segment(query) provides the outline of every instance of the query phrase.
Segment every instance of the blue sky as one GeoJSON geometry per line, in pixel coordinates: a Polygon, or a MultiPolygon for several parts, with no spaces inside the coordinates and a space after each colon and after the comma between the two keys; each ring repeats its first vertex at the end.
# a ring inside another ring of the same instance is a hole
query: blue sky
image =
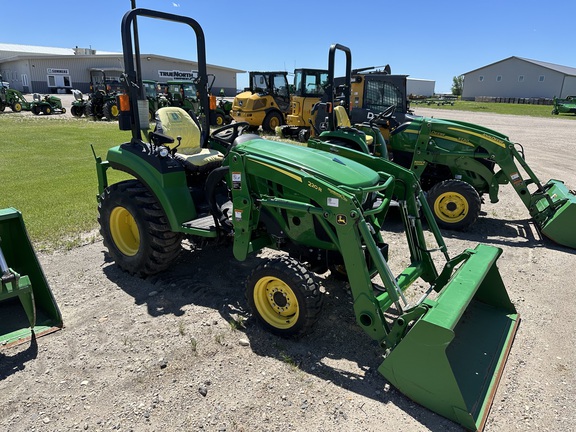
{"type": "MultiPolygon", "coordinates": [[[[511,56],[518,56],[576,68],[575,30],[576,0],[474,1],[377,1],[307,1],[295,0],[287,2],[254,0],[246,1],[137,0],[137,6],[192,17],[203,27],[206,39],[208,63],[245,70],[286,70],[290,72],[299,67],[326,68],[330,44],[338,43],[351,48],[353,68],[390,64],[393,73],[436,81],[436,93],[450,92],[453,77],[511,56]]],[[[79,47],[121,52],[120,24],[122,17],[131,6],[131,0],[104,0],[97,2],[78,0],[61,0],[57,1],[2,1],[2,28],[0,42],[68,48],[79,47]]],[[[142,18],[138,23],[142,52],[195,60],[195,37],[187,26],[142,18]]],[[[238,87],[247,86],[247,76],[238,75],[238,87]]],[[[344,56],[339,54],[335,63],[344,66],[344,56]]]]}

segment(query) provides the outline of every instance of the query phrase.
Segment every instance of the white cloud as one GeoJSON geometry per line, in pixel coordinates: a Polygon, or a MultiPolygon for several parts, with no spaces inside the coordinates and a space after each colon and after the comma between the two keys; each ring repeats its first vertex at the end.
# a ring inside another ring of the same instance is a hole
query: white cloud
{"type": "Polygon", "coordinates": [[[172,3],[173,7],[180,7],[180,4],[178,3],[173,3],[175,2],[172,3]]]}

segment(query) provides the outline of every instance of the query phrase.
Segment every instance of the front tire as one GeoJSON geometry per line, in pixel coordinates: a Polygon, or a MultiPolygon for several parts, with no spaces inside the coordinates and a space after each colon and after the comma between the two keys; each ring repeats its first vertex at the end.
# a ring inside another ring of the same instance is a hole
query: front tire
{"type": "Polygon", "coordinates": [[[463,181],[450,179],[443,181],[435,185],[428,191],[427,200],[438,224],[442,228],[461,231],[467,229],[476,222],[480,212],[481,202],[478,192],[469,184],[463,181]]]}
{"type": "Polygon", "coordinates": [[[84,107],[76,106],[72,106],[71,108],[71,112],[72,116],[79,118],[84,114],[84,107]]]}
{"type": "Polygon", "coordinates": [[[266,329],[279,336],[287,338],[301,336],[307,332],[317,320],[321,311],[323,299],[318,284],[307,269],[295,259],[286,256],[268,259],[254,269],[247,281],[246,290],[246,297],[249,305],[256,317],[266,329]]]}
{"type": "Polygon", "coordinates": [[[16,102],[11,105],[12,111],[17,113],[22,111],[22,104],[19,102],[16,102]]]}
{"type": "Polygon", "coordinates": [[[98,219],[104,244],[112,258],[119,267],[131,274],[143,277],[154,274],[166,269],[178,255],[181,249],[182,234],[171,231],[166,217],[157,200],[139,180],[128,180],[108,186],[101,196],[98,208],[98,219]]]}

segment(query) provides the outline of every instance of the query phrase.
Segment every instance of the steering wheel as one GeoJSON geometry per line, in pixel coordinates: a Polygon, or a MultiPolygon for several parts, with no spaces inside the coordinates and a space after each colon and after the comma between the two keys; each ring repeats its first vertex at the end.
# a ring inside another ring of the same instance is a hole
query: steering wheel
{"type": "Polygon", "coordinates": [[[392,116],[395,111],[396,107],[396,105],[391,105],[379,114],[377,117],[380,119],[388,118],[392,116]]]}
{"type": "Polygon", "coordinates": [[[250,127],[249,122],[234,122],[236,123],[231,123],[215,130],[211,133],[210,138],[213,139],[223,145],[226,149],[230,149],[235,139],[239,136],[246,130],[250,127]]]}

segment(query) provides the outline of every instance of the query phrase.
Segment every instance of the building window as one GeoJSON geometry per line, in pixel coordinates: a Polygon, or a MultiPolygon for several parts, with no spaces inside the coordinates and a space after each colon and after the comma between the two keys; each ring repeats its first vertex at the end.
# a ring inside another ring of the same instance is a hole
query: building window
{"type": "Polygon", "coordinates": [[[539,82],[543,82],[545,81],[545,77],[544,75],[540,75],[538,80],[539,82]]]}
{"type": "Polygon", "coordinates": [[[478,80],[480,81],[478,82],[483,82],[484,78],[484,76],[479,76],[478,80]]]}
{"type": "Polygon", "coordinates": [[[47,81],[48,87],[53,88],[70,88],[72,87],[72,83],[69,75],[47,75],[47,81]]]}
{"type": "Polygon", "coordinates": [[[500,75],[499,75],[496,77],[496,81],[499,82],[503,81],[502,80],[502,76],[500,75]]]}
{"type": "Polygon", "coordinates": [[[518,82],[524,82],[524,75],[519,75],[518,78],[518,82]]]}

